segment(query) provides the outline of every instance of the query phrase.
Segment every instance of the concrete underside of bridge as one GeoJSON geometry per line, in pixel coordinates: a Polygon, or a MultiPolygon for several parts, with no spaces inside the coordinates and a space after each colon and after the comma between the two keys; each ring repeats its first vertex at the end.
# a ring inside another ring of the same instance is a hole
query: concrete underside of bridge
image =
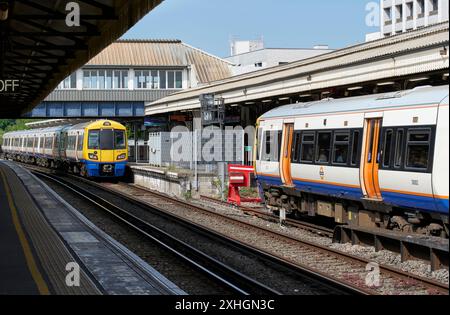
{"type": "Polygon", "coordinates": [[[86,63],[103,49],[122,35],[163,0],[141,0],[137,1],[119,0],[82,0],[74,1],[78,7],[66,7],[70,1],[55,0],[0,0],[0,118],[16,118],[29,111],[38,104],[68,75],[86,63]],[[77,21],[76,15],[79,11],[79,25],[71,25],[77,21]]]}

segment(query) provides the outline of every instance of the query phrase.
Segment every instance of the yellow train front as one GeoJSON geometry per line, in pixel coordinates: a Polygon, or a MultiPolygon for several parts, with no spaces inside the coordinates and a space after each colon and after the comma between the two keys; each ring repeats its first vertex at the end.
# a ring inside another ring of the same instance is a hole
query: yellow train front
{"type": "Polygon", "coordinates": [[[71,164],[78,166],[80,175],[88,177],[123,177],[125,174],[126,165],[128,161],[128,148],[126,128],[121,124],[117,122],[108,120],[99,120],[85,125],[81,125],[70,127],[63,131],[68,142],[67,145],[66,156],[62,157],[71,164]],[[81,143],[77,141],[77,138],[82,138],[81,143]],[[76,149],[82,147],[82,152],[76,149]]]}

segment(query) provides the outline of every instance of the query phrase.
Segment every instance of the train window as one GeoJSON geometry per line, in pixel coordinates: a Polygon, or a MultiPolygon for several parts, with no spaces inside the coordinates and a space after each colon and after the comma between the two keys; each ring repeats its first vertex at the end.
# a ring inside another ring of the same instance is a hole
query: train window
{"type": "Polygon", "coordinates": [[[264,134],[264,148],[262,156],[262,160],[266,161],[277,162],[279,161],[279,153],[281,149],[281,138],[282,134],[281,131],[266,131],[264,134]]]}
{"type": "Polygon", "coordinates": [[[88,136],[88,149],[93,149],[95,150],[100,148],[100,130],[90,130],[88,136]]]}
{"type": "Polygon", "coordinates": [[[347,165],[348,161],[349,153],[350,135],[347,131],[347,133],[336,133],[334,136],[333,158],[333,164],[343,165],[347,165]]]}
{"type": "Polygon", "coordinates": [[[81,151],[83,150],[83,146],[84,138],[82,134],[81,134],[79,135],[78,136],[78,144],[77,151],[81,151]]]}
{"type": "Polygon", "coordinates": [[[114,148],[114,130],[110,129],[104,129],[100,131],[100,149],[103,150],[113,150],[114,148]]]}
{"type": "Polygon", "coordinates": [[[258,128],[257,137],[257,145],[256,160],[260,161],[260,154],[262,139],[262,128],[258,128]]]}
{"type": "Polygon", "coordinates": [[[316,162],[321,164],[324,163],[329,163],[330,159],[331,139],[332,139],[331,134],[331,132],[319,132],[318,135],[317,145],[316,156],[316,162]]]}
{"type": "Polygon", "coordinates": [[[120,150],[124,150],[126,147],[125,135],[125,131],[121,130],[115,130],[114,132],[115,138],[114,149],[120,150]]]}
{"type": "Polygon", "coordinates": [[[359,151],[360,135],[360,131],[354,131],[353,133],[352,146],[352,150],[351,165],[354,166],[358,165],[359,161],[359,151]]]}
{"type": "Polygon", "coordinates": [[[302,162],[313,163],[314,154],[315,140],[315,133],[305,133],[302,135],[301,152],[301,160],[302,162]]]}
{"type": "Polygon", "coordinates": [[[52,138],[50,137],[46,137],[45,140],[45,149],[51,149],[52,145],[52,138]]]}
{"type": "Polygon", "coordinates": [[[403,156],[403,145],[404,131],[403,129],[399,129],[398,131],[397,129],[395,144],[395,150],[394,167],[397,168],[401,168],[402,164],[403,156]]]}
{"type": "Polygon", "coordinates": [[[411,168],[423,170],[428,170],[429,154],[430,148],[431,130],[427,130],[410,130],[408,134],[407,148],[406,157],[406,167],[411,168]]]}
{"type": "Polygon", "coordinates": [[[295,162],[299,162],[300,154],[301,136],[300,132],[296,131],[295,131],[294,135],[293,146],[292,151],[293,149],[292,156],[292,162],[297,163],[295,162]]]}
{"type": "Polygon", "coordinates": [[[394,133],[392,129],[388,129],[390,130],[386,130],[384,138],[384,143],[382,155],[383,157],[383,167],[390,167],[391,163],[391,155],[393,139],[393,135],[394,133]]]}

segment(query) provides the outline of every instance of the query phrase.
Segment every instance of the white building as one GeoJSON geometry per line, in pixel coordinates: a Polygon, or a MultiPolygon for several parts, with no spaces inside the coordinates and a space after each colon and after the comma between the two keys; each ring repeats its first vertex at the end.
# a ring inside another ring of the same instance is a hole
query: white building
{"type": "Polygon", "coordinates": [[[397,34],[440,23],[449,20],[449,0],[381,0],[381,36],[388,36],[397,34]]]}
{"type": "Polygon", "coordinates": [[[223,58],[233,64],[232,71],[233,75],[238,75],[252,72],[263,69],[277,66],[313,57],[334,51],[326,45],[318,45],[313,48],[264,48],[263,42],[251,41],[237,41],[231,43],[232,56],[225,58],[223,58]]]}

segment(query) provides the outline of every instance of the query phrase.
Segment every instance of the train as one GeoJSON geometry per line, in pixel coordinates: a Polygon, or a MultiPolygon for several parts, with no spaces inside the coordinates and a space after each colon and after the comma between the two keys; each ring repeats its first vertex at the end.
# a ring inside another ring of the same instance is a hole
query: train
{"type": "Polygon", "coordinates": [[[128,159],[128,147],[126,127],[119,123],[111,120],[99,120],[47,128],[10,132],[4,134],[2,148],[4,158],[37,165],[48,168],[61,169],[84,177],[97,178],[119,178],[124,176],[128,159]]]}
{"type": "Polygon", "coordinates": [[[255,146],[255,172],[259,189],[267,207],[273,211],[284,211],[288,214],[300,217],[324,217],[336,224],[347,224],[362,229],[384,229],[392,231],[422,234],[449,238],[449,85],[432,87],[426,86],[404,91],[338,99],[328,99],[279,107],[268,112],[258,119],[255,146]]]}

